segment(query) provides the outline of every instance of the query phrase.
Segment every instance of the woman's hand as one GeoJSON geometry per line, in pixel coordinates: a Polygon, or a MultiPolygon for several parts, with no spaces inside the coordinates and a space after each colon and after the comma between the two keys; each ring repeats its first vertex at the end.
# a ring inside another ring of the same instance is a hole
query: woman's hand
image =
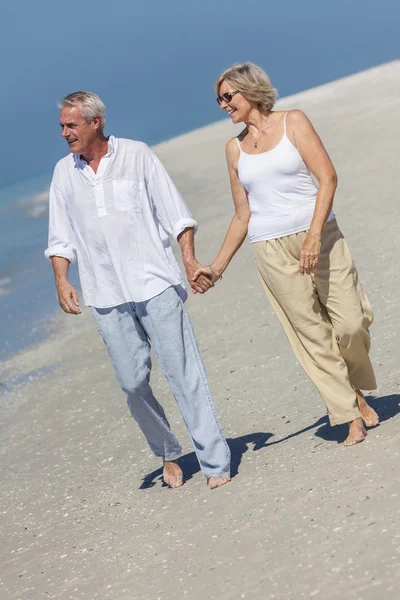
{"type": "Polygon", "coordinates": [[[194,282],[195,281],[202,275],[207,277],[214,284],[217,280],[221,279],[222,275],[216,271],[214,267],[211,265],[207,265],[209,266],[202,266],[195,271],[193,278],[194,282]]]}
{"type": "Polygon", "coordinates": [[[214,286],[214,283],[211,277],[201,271],[201,265],[195,258],[191,260],[183,260],[185,268],[188,281],[191,287],[193,293],[204,293],[214,286]]]}
{"type": "Polygon", "coordinates": [[[319,259],[321,244],[321,236],[317,234],[313,233],[309,231],[302,247],[300,254],[300,271],[301,275],[308,274],[312,273],[317,266],[319,259]]]}

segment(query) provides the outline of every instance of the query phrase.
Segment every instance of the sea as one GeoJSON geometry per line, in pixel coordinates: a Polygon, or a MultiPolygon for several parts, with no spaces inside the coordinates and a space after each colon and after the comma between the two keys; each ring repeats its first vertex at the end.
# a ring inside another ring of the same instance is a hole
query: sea
{"type": "MultiPolygon", "coordinates": [[[[49,189],[52,173],[0,189],[0,362],[26,347],[43,339],[48,334],[48,325],[59,309],[55,289],[51,264],[43,257],[46,246],[48,226],[48,207],[49,189]]],[[[71,269],[71,277],[74,285],[79,285],[75,265],[71,269]]]]}

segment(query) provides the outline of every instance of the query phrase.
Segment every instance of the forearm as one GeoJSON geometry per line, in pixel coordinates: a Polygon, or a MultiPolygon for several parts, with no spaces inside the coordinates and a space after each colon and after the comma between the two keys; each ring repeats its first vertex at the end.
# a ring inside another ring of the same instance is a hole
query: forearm
{"type": "Polygon", "coordinates": [[[235,215],[231,222],[221,248],[211,266],[214,271],[220,276],[226,269],[235,254],[241,246],[247,234],[248,228],[248,221],[240,219],[235,215]]]}
{"type": "Polygon", "coordinates": [[[336,178],[332,178],[331,180],[321,183],[318,192],[313,217],[310,226],[309,231],[316,235],[321,235],[323,229],[325,225],[333,206],[334,195],[336,190],[337,184],[336,178]]]}
{"type": "Polygon", "coordinates": [[[188,280],[194,293],[203,293],[214,286],[212,279],[203,275],[195,280],[194,277],[196,270],[200,265],[196,259],[194,245],[194,227],[185,228],[177,238],[181,248],[183,262],[188,280]]]}
{"type": "Polygon", "coordinates": [[[180,246],[182,255],[182,259],[185,264],[195,259],[194,236],[194,227],[184,229],[179,235],[178,238],[178,242],[180,246]]]}
{"type": "Polygon", "coordinates": [[[56,286],[60,283],[68,281],[68,272],[70,261],[62,257],[52,256],[51,258],[54,274],[56,286]]]}

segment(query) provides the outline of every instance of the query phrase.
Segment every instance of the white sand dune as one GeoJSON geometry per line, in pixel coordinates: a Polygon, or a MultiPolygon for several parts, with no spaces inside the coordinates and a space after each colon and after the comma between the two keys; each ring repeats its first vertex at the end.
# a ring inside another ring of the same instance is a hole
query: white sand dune
{"type": "Polygon", "coordinates": [[[48,214],[49,194],[49,187],[36,193],[26,196],[22,198],[18,201],[18,206],[22,208],[26,217],[33,218],[43,217],[48,214]]]}
{"type": "MultiPolygon", "coordinates": [[[[337,442],[346,432],[327,428],[323,402],[295,361],[282,332],[265,299],[254,270],[249,243],[245,244],[217,288],[204,297],[191,297],[189,306],[220,417],[239,472],[230,485],[211,493],[196,466],[186,430],[159,370],[156,366],[151,382],[188,454],[183,463],[190,477],[180,491],[161,487],[159,461],[152,456],[129,415],[103,345],[87,313],[77,318],[60,315],[54,334],[47,341],[4,364],[4,376],[54,365],[54,372],[9,391],[1,400],[1,504],[0,595],[3,599],[112,600],[225,600],[250,599],[397,600],[400,596],[400,513],[399,410],[400,390],[399,217],[400,61],[396,61],[279,101],[280,107],[304,109],[312,119],[336,165],[340,181],[335,208],[375,310],[372,353],[379,385],[373,405],[379,410],[382,424],[369,432],[367,442],[348,450],[337,442]]],[[[218,248],[233,211],[223,153],[226,141],[236,130],[227,122],[220,122],[159,145],[156,149],[200,222],[197,244],[199,260],[210,262],[218,248]]]]}

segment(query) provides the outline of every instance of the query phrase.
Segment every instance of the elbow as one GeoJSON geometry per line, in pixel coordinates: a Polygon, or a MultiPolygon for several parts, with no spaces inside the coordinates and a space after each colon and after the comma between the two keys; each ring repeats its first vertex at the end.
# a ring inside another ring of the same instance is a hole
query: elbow
{"type": "Polygon", "coordinates": [[[235,212],[235,220],[242,226],[246,228],[246,230],[247,230],[251,215],[250,209],[245,211],[235,212]]]}
{"type": "Polygon", "coordinates": [[[247,215],[240,215],[235,214],[234,219],[234,221],[236,225],[237,230],[241,232],[239,233],[244,236],[247,234],[250,217],[250,213],[247,217],[247,215]]]}
{"type": "Polygon", "coordinates": [[[325,176],[321,177],[319,181],[320,185],[330,189],[333,191],[335,191],[337,187],[338,183],[338,178],[336,173],[335,171],[333,172],[327,173],[325,176]]]}
{"type": "Polygon", "coordinates": [[[178,241],[181,234],[187,229],[193,229],[194,235],[198,229],[198,224],[196,220],[190,217],[186,217],[178,220],[172,227],[172,234],[174,238],[178,241]]]}
{"type": "Polygon", "coordinates": [[[44,252],[46,259],[50,262],[52,262],[52,258],[55,257],[63,258],[67,260],[71,263],[76,263],[76,249],[68,244],[59,243],[55,243],[50,245],[44,252]]]}

